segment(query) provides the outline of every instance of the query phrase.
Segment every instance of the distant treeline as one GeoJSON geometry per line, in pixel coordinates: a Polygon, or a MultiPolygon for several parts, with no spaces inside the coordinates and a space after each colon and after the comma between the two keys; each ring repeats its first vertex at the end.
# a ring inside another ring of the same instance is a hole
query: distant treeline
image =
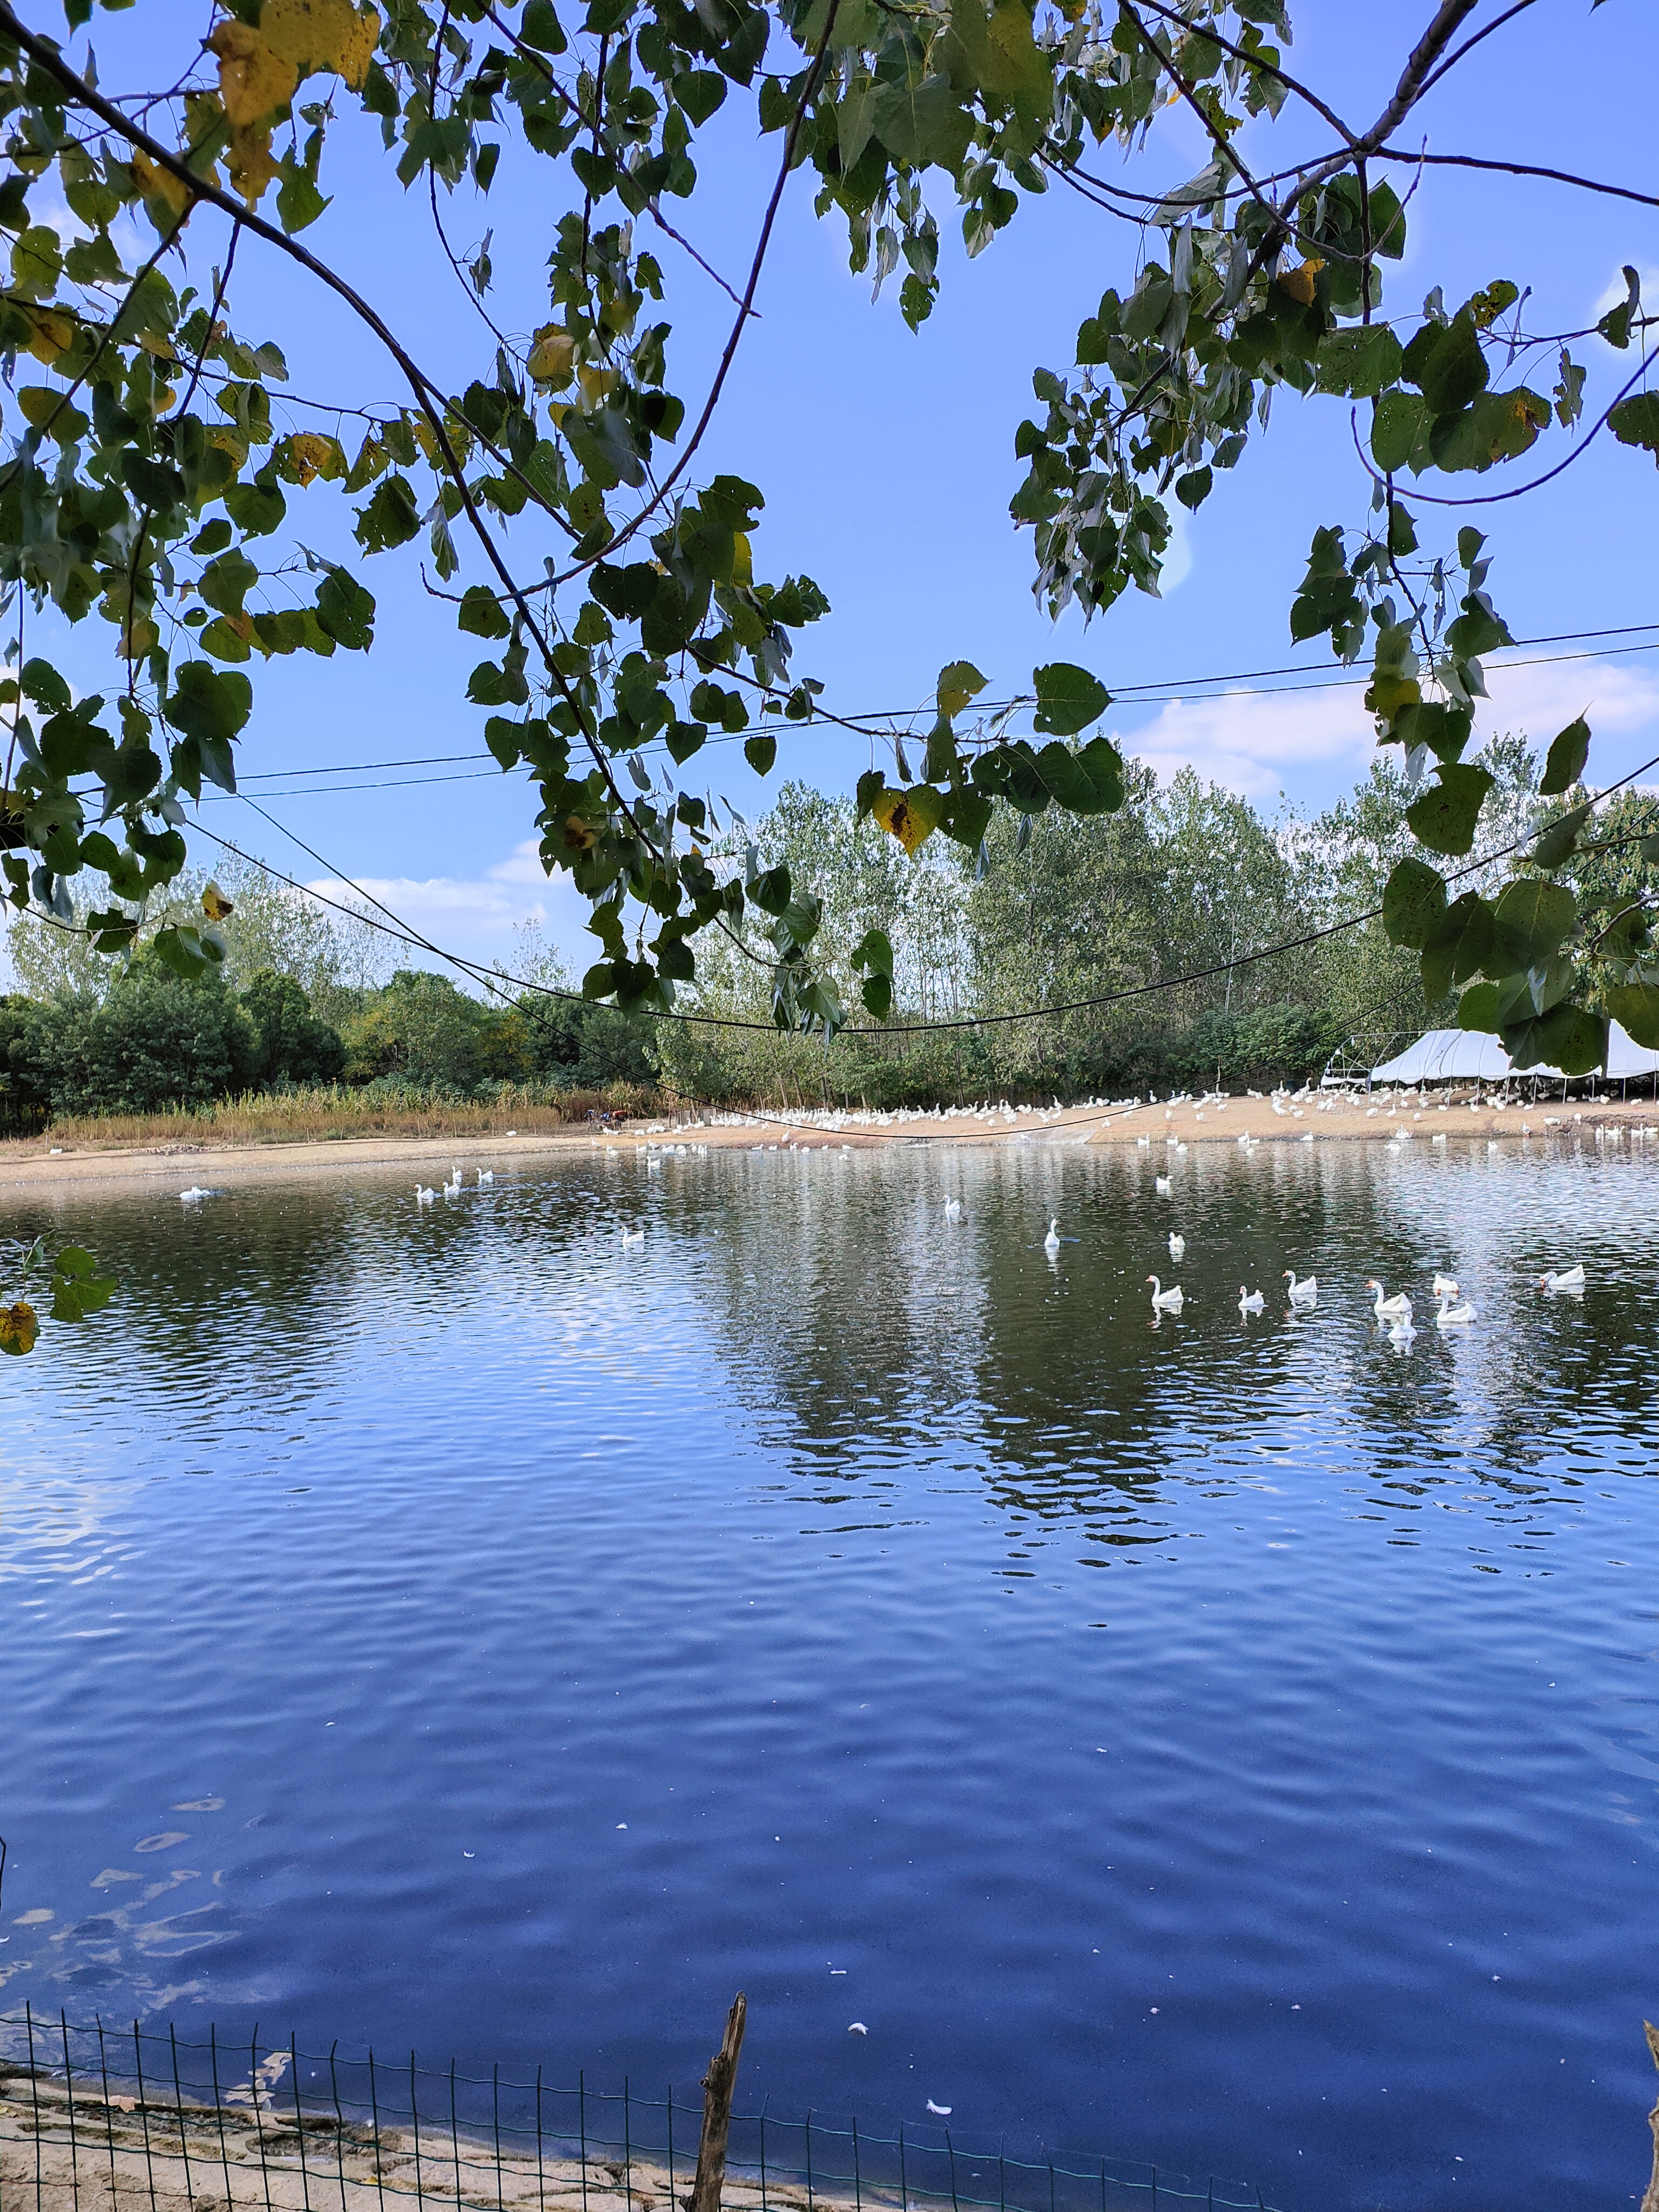
{"type": "MultiPolygon", "coordinates": [[[[877,1106],[1294,1085],[1317,1076],[1339,1049],[1363,1061],[1455,1010],[1425,1005],[1416,956],[1389,945],[1375,914],[1389,868],[1411,840],[1403,818],[1414,787],[1399,767],[1381,760],[1356,791],[1319,816],[1264,817],[1247,801],[1183,771],[1165,786],[1131,763],[1127,804],[1111,817],[995,816],[979,860],[936,837],[915,861],[847,802],[789,784],[744,840],[823,902],[815,951],[851,1018],[834,1039],[777,1032],[770,1022],[772,949],[753,915],[733,938],[700,939],[698,989],[682,1021],[653,1021],[580,1000],[564,967],[528,927],[489,1000],[425,969],[388,972],[369,918],[331,914],[246,866],[216,887],[233,899],[223,972],[188,984],[142,954],[129,964],[99,958],[85,936],[19,918],[8,939],[20,993],[0,1002],[0,1104],[11,1118],[146,1114],[254,1093],[347,1086],[382,1097],[489,1101],[500,1095],[647,1094],[728,1103],[863,1102],[877,1106]],[[893,1007],[880,1025],[863,1014],[852,951],[871,929],[886,934],[895,951],[893,1007]]],[[[1659,869],[1640,859],[1640,835],[1653,827],[1654,794],[1632,789],[1611,803],[1582,889],[1616,906],[1659,891],[1659,869]]],[[[1498,843],[1536,827],[1534,766],[1522,740],[1503,738],[1481,757],[1496,778],[1498,843]]],[[[714,857],[741,866],[742,848],[714,857]]]]}

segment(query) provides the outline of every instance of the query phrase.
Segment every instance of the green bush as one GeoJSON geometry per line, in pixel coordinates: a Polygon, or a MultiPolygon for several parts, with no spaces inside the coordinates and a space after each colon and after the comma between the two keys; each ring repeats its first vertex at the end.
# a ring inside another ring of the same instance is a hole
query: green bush
{"type": "Polygon", "coordinates": [[[216,979],[188,983],[153,963],[138,963],[115,985],[102,1005],[81,997],[31,1007],[9,1048],[11,1074],[26,1093],[46,1102],[54,1114],[141,1114],[174,1106],[199,1107],[254,1081],[260,1052],[259,1035],[244,1007],[216,979]]]}
{"type": "Polygon", "coordinates": [[[339,1033],[314,1016],[305,991],[296,981],[265,967],[253,973],[241,994],[241,1003],[255,1030],[258,1048],[254,1076],[260,1084],[308,1085],[332,1082],[343,1072],[346,1054],[339,1033]]]}

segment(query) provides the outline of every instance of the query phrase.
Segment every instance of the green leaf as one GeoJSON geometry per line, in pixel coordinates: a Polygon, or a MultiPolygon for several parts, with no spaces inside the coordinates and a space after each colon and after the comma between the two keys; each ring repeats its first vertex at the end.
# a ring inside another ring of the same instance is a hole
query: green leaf
{"type": "Polygon", "coordinates": [[[871,811],[875,803],[886,787],[884,774],[878,768],[861,772],[857,782],[855,795],[855,817],[861,818],[871,811]]]}
{"type": "Polygon", "coordinates": [[[1659,465],[1659,392],[1648,392],[1636,394],[1617,403],[1608,412],[1607,424],[1620,442],[1653,453],[1659,465]]]}
{"type": "Polygon", "coordinates": [[[1538,1017],[1514,1025],[1504,1024],[1499,1033],[1517,1071],[1543,1064],[1556,1066],[1567,1075],[1584,1075],[1605,1065],[1608,1028],[1605,1019],[1577,1005],[1563,1002],[1538,1017]]]}
{"type": "Polygon", "coordinates": [[[1473,766],[1443,763],[1438,769],[1437,781],[1406,811],[1406,821],[1417,838],[1431,850],[1446,855],[1462,855],[1471,849],[1482,805],[1495,780],[1488,771],[1473,766]]]}
{"type": "Polygon", "coordinates": [[[954,170],[960,163],[973,131],[973,116],[961,103],[948,78],[937,73],[927,76],[914,88],[902,83],[883,84],[878,88],[873,105],[874,131],[881,143],[896,161],[918,167],[934,163],[954,170]]]}
{"type": "Polygon", "coordinates": [[[1575,851],[1579,834],[1592,813],[1592,802],[1587,801],[1570,811],[1544,830],[1537,839],[1529,857],[1534,865],[1548,871],[1559,867],[1575,851]]]}
{"type": "Polygon", "coordinates": [[[1554,796],[1568,791],[1581,779],[1587,759],[1592,732],[1582,714],[1559,732],[1551,744],[1539,787],[1541,796],[1554,796]]]}
{"type": "Polygon", "coordinates": [[[1382,914],[1385,932],[1393,944],[1419,950],[1425,946],[1448,907],[1445,884],[1438,872],[1425,863],[1407,858],[1398,862],[1391,872],[1383,892],[1382,914]]]}
{"type": "Polygon", "coordinates": [[[373,642],[375,603],[373,596],[343,568],[331,568],[318,589],[316,618],[325,634],[347,650],[368,651],[373,642]]]}
{"type": "Polygon", "coordinates": [[[949,836],[971,851],[977,851],[987,832],[994,810],[991,798],[983,793],[964,787],[951,794],[941,825],[949,836]]]}
{"type": "Polygon", "coordinates": [[[1375,404],[1371,432],[1371,453],[1376,466],[1386,474],[1395,474],[1408,465],[1424,437],[1428,418],[1422,399],[1409,392],[1393,389],[1382,393],[1375,404]]]}
{"type": "Polygon", "coordinates": [[[236,785],[230,744],[246,722],[252,706],[252,689],[247,678],[237,673],[216,672],[206,661],[189,661],[176,671],[174,691],[166,702],[167,720],[198,747],[203,772],[221,787],[234,792],[236,785]]]}
{"type": "Polygon", "coordinates": [[[747,738],[744,744],[744,757],[757,775],[763,776],[769,773],[776,757],[777,742],[775,736],[763,731],[747,738]]]}
{"type": "Polygon", "coordinates": [[[1437,421],[1430,436],[1430,453],[1437,466],[1449,472],[1483,471],[1496,464],[1523,454],[1553,419],[1549,401],[1525,386],[1505,392],[1484,393],[1462,412],[1437,421]]]}
{"type": "Polygon", "coordinates": [[[1062,737],[1075,734],[1099,718],[1111,703],[1109,693],[1091,673],[1073,664],[1055,663],[1034,669],[1033,679],[1037,702],[1033,726],[1038,731],[1062,737]]]}
{"type": "Polygon", "coordinates": [[[290,158],[281,163],[282,181],[277,194],[277,213],[283,231],[291,235],[300,232],[317,220],[331,203],[330,197],[322,194],[313,177],[290,158]]]}
{"type": "Polygon", "coordinates": [[[1540,969],[1555,954],[1577,918],[1577,902],[1570,891],[1541,878],[1524,878],[1510,884],[1499,897],[1495,912],[1495,957],[1504,962],[1504,973],[1540,969]]]}
{"type": "Polygon", "coordinates": [[[418,533],[422,517],[411,487],[403,475],[394,472],[382,480],[354,524],[354,534],[365,552],[372,554],[404,544],[418,533]]]}
{"type": "Polygon", "coordinates": [[[1460,757],[1472,732],[1473,716],[1470,708],[1450,706],[1442,701],[1409,703],[1395,714],[1389,733],[1390,738],[1411,750],[1425,745],[1440,762],[1455,762],[1460,757]]]}
{"type": "Polygon", "coordinates": [[[1369,327],[1333,331],[1322,338],[1316,361],[1316,387],[1322,392],[1344,394],[1357,398],[1378,397],[1400,377],[1403,356],[1398,341],[1386,324],[1369,327]]]}
{"type": "Polygon", "coordinates": [[[1433,1003],[1453,988],[1480,972],[1490,952],[1493,939],[1492,910],[1477,893],[1469,892],[1453,902],[1432,929],[1422,952],[1421,968],[1425,997],[1433,1003]]]}
{"type": "Polygon", "coordinates": [[[77,1323],[107,1304],[118,1286],[112,1276],[99,1276],[95,1259],[81,1247],[66,1246],[58,1253],[53,1263],[52,1316],[55,1320],[77,1323]]]}
{"type": "Polygon", "coordinates": [[[1608,987],[1604,994],[1610,1017],[1620,1024],[1636,1043],[1648,1049],[1659,1048],[1659,985],[1638,981],[1608,987]]]}
{"type": "Polygon", "coordinates": [[[964,710],[975,696],[985,688],[988,679],[970,661],[957,659],[939,671],[936,695],[939,712],[948,719],[964,710]]]}
{"type": "Polygon", "coordinates": [[[474,585],[463,592],[458,614],[458,626],[462,631],[489,639],[499,639],[509,635],[512,623],[495,594],[483,585],[474,585]]]}
{"type": "Polygon", "coordinates": [[[1421,390],[1431,414],[1437,417],[1453,414],[1469,405],[1486,387],[1489,372],[1473,318],[1465,308],[1448,325],[1428,320],[1417,332],[1403,352],[1401,372],[1406,380],[1421,390]]]}
{"type": "Polygon", "coordinates": [[[283,494],[275,483],[265,484],[257,481],[228,485],[222,497],[231,520],[246,536],[264,535],[275,531],[285,518],[286,504],[283,494]]]}

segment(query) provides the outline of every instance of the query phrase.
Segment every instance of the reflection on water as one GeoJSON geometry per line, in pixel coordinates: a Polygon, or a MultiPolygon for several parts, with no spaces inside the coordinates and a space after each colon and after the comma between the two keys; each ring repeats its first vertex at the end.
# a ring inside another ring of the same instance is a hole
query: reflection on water
{"type": "Polygon", "coordinates": [[[755,2098],[921,2124],[933,2096],[963,2134],[1250,2174],[1289,2206],[1621,2202],[1640,2187],[1650,2078],[1639,2020],[1657,2009],[1652,1228],[1659,1169],[1583,1148],[1195,1147],[1158,1199],[1149,1153],[1030,1143],[1000,1150],[776,1152],[552,1160],[422,1209],[402,1170],[240,1189],[183,1209],[170,1186],[9,1206],[14,1227],[70,1230],[118,1270],[118,1308],[8,1370],[0,1486],[0,1804],[13,1852],[0,1927],[0,2002],[286,2030],[685,2083],[739,1984],[752,2004],[744,2083],[755,2098]],[[1419,1297],[1417,1338],[1401,1351],[1376,1327],[1368,1276],[1419,1297]],[[1437,1332],[1427,1280],[1445,1265],[1480,1307],[1474,1330],[1437,1332]],[[1540,1297],[1537,1273],[1582,1256],[1591,1273],[1583,1300],[1540,1297]],[[1285,1310],[1284,1267],[1320,1278],[1315,1311],[1285,1310]],[[1182,1314],[1153,1318],[1148,1271],[1185,1289],[1182,1314]]]}

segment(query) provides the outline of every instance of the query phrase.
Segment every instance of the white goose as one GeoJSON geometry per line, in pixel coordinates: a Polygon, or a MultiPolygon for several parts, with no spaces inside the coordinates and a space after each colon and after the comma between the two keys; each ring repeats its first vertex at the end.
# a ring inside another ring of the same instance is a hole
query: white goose
{"type": "Polygon", "coordinates": [[[1166,1291],[1162,1288],[1159,1277],[1152,1273],[1145,1279],[1152,1285],[1153,1294],[1151,1304],[1155,1313],[1167,1312],[1180,1313],[1184,1304],[1184,1294],[1180,1285],[1176,1285],[1166,1291]]]}
{"type": "Polygon", "coordinates": [[[434,1203],[435,1200],[435,1190],[429,1187],[422,1187],[417,1183],[414,1188],[418,1205],[423,1206],[434,1203]]]}
{"type": "Polygon", "coordinates": [[[1172,1194],[1172,1179],[1169,1176],[1155,1176],[1155,1188],[1158,1195],[1168,1196],[1172,1194]]]}
{"type": "Polygon", "coordinates": [[[635,1247],[643,1244],[646,1231],[643,1227],[630,1231],[624,1224],[621,1235],[621,1242],[624,1248],[635,1247]]]}
{"type": "Polygon", "coordinates": [[[962,1209],[960,1199],[951,1198],[945,1200],[945,1218],[947,1222],[955,1222],[960,1220],[962,1209]]]}
{"type": "Polygon", "coordinates": [[[1459,1284],[1455,1279],[1437,1270],[1432,1279],[1431,1288],[1432,1295],[1437,1299],[1449,1294],[1454,1299],[1461,1295],[1459,1284]]]}
{"type": "Polygon", "coordinates": [[[1295,1277],[1293,1269],[1287,1268],[1284,1273],[1288,1283],[1289,1301],[1293,1309],[1311,1309],[1316,1304],[1317,1292],[1316,1276],[1312,1274],[1298,1282],[1295,1277]]]}
{"type": "Polygon", "coordinates": [[[1184,1257],[1186,1242],[1183,1236],[1172,1231],[1168,1239],[1168,1247],[1171,1259],[1178,1264],[1184,1257]]]}
{"type": "Polygon", "coordinates": [[[1260,1290],[1250,1293],[1244,1285],[1241,1285],[1238,1306],[1242,1314],[1263,1311],[1265,1305],[1265,1296],[1260,1290]]]}
{"type": "Polygon", "coordinates": [[[1060,1241],[1058,1231],[1057,1218],[1051,1218],[1048,1232],[1043,1242],[1043,1249],[1051,1259],[1058,1257],[1060,1246],[1060,1241]]]}
{"type": "Polygon", "coordinates": [[[493,1170],[478,1170],[477,1174],[477,1182],[479,1188],[493,1185],[494,1178],[493,1170]]]}
{"type": "Polygon", "coordinates": [[[1552,1294],[1558,1291],[1580,1291],[1584,1288],[1586,1279],[1583,1263],[1577,1263],[1567,1270],[1548,1270],[1539,1279],[1539,1287],[1552,1294]]]}
{"type": "Polygon", "coordinates": [[[1410,1318],[1402,1318],[1391,1322],[1385,1332],[1389,1342],[1398,1352],[1407,1350],[1413,1340],[1417,1333],[1410,1318]]]}
{"type": "MultiPolygon", "coordinates": [[[[1377,1292],[1373,1311],[1379,1323],[1384,1325],[1397,1320],[1412,1321],[1413,1313],[1413,1304],[1407,1294],[1402,1291],[1390,1297],[1386,1295],[1383,1285],[1375,1279],[1368,1279],[1366,1287],[1377,1292]]],[[[1451,1290],[1455,1292],[1456,1287],[1454,1284],[1451,1290]]]]}
{"type": "Polygon", "coordinates": [[[1455,1304],[1448,1295],[1443,1293],[1441,1304],[1437,1316],[1437,1325],[1443,1328],[1472,1323],[1478,1318],[1477,1310],[1472,1302],[1466,1301],[1460,1304],[1455,1304]]]}

